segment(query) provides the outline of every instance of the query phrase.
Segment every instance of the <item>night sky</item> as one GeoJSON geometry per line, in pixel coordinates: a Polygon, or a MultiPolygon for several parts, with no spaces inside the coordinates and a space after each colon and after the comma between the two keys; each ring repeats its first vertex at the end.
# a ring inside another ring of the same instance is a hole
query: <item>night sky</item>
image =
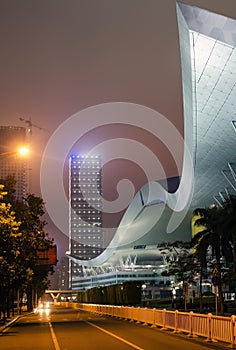
{"type": "MultiPolygon", "coordinates": [[[[161,113],[167,118],[183,133],[183,126],[180,59],[175,0],[0,0],[0,45],[1,49],[0,62],[0,107],[1,125],[9,125],[28,126],[25,122],[18,119],[31,120],[34,125],[32,130],[30,167],[31,179],[31,192],[41,196],[39,178],[41,157],[49,139],[60,124],[72,115],[88,107],[107,102],[131,102],[149,107],[161,113]]],[[[73,146],[73,151],[86,152],[95,144],[105,140],[120,137],[134,139],[144,144],[155,153],[164,166],[166,177],[178,176],[174,161],[163,144],[144,131],[133,127],[117,125],[102,127],[91,131],[73,146]]],[[[111,201],[116,197],[116,184],[120,178],[130,178],[134,184],[136,191],[145,183],[146,178],[143,170],[131,162],[120,159],[104,166],[104,196],[111,201]]],[[[185,0],[182,2],[195,5],[236,19],[236,0],[185,0]]],[[[67,250],[67,236],[60,232],[47,217],[49,224],[48,229],[58,245],[59,257],[67,250]]],[[[107,219],[116,224],[120,221],[121,213],[107,219]]]]}

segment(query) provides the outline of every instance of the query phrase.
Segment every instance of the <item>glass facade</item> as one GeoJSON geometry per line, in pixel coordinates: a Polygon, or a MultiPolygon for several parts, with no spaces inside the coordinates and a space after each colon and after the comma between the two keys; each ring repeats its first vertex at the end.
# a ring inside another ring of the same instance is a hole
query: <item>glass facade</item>
{"type": "MultiPolygon", "coordinates": [[[[70,177],[70,255],[81,260],[89,260],[99,255],[103,249],[103,230],[102,226],[103,222],[102,215],[102,183],[101,160],[101,156],[93,156],[71,155],[69,165],[70,177]]],[[[71,261],[71,282],[73,286],[73,279],[79,276],[83,277],[83,271],[82,267],[71,261]]]]}

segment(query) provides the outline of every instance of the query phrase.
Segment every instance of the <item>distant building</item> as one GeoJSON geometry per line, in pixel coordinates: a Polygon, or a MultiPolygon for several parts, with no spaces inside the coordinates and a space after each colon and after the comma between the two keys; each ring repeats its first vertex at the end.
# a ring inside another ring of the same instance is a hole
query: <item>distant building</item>
{"type": "MultiPolygon", "coordinates": [[[[69,195],[70,199],[70,221],[69,244],[70,255],[76,258],[84,260],[89,260],[99,255],[103,250],[103,231],[102,226],[103,222],[102,215],[102,184],[101,161],[101,156],[91,156],[73,155],[70,157],[69,168],[69,187],[70,191],[69,195]]],[[[84,277],[83,268],[70,260],[70,287],[74,288],[72,283],[76,280],[78,284],[79,277],[84,277]]]]}
{"type": "Polygon", "coordinates": [[[25,196],[28,191],[28,187],[29,183],[27,173],[27,160],[17,154],[14,154],[20,146],[24,145],[26,141],[26,130],[24,127],[10,126],[0,126],[0,179],[5,179],[9,175],[14,175],[16,182],[16,198],[20,199],[25,196]]]}
{"type": "Polygon", "coordinates": [[[66,257],[61,257],[58,262],[56,266],[54,268],[54,273],[51,275],[49,275],[50,285],[50,289],[63,290],[68,290],[69,288],[69,259],[66,257]]]}
{"type": "Polygon", "coordinates": [[[60,258],[58,266],[58,289],[63,290],[68,290],[69,288],[69,260],[67,257],[63,257],[61,258],[60,258]]]}

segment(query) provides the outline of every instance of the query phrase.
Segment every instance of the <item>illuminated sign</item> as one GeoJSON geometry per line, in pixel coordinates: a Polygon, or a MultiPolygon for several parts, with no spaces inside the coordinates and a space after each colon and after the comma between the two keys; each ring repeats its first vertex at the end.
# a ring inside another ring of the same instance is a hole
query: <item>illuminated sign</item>
{"type": "Polygon", "coordinates": [[[37,252],[38,260],[38,264],[41,265],[56,265],[57,263],[57,249],[56,245],[55,245],[50,248],[47,249],[43,247],[39,247],[37,252]]]}

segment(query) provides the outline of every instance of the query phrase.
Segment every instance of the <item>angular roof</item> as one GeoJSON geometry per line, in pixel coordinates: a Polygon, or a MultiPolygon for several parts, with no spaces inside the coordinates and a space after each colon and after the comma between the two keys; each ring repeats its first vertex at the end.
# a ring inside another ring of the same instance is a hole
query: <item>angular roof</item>
{"type": "Polygon", "coordinates": [[[179,5],[182,13],[191,32],[190,42],[192,61],[192,81],[193,95],[195,100],[193,132],[194,139],[195,167],[195,187],[192,206],[208,206],[213,203],[220,205],[229,193],[236,193],[236,178],[235,174],[236,168],[236,131],[234,122],[236,119],[236,20],[212,13],[207,11],[181,3],[179,5]]]}

